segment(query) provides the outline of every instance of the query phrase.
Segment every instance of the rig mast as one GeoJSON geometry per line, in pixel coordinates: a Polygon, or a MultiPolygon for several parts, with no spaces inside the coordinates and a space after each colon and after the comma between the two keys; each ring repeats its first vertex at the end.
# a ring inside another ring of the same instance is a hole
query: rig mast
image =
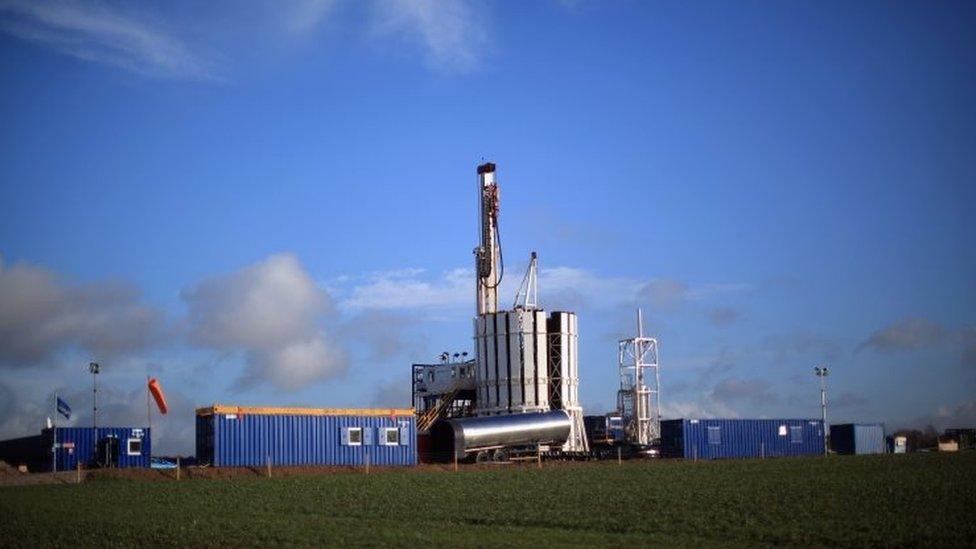
{"type": "Polygon", "coordinates": [[[477,167],[480,220],[480,245],[474,249],[477,286],[476,293],[478,315],[498,312],[498,289],[504,274],[504,268],[498,231],[499,189],[495,181],[495,163],[486,163],[477,167]]]}

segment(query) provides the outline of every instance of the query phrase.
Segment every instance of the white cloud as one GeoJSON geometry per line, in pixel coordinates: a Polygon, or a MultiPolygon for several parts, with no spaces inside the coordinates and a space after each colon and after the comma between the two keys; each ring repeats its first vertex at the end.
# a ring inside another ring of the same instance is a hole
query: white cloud
{"type": "MultiPolygon", "coordinates": [[[[542,267],[539,271],[539,301],[541,306],[550,310],[575,310],[585,308],[613,308],[625,304],[629,306],[648,298],[653,306],[660,307],[665,303],[675,304],[688,300],[703,300],[723,292],[735,292],[749,286],[738,284],[720,284],[688,285],[676,281],[656,279],[646,282],[636,278],[620,276],[605,276],[589,270],[565,266],[542,267]]],[[[422,269],[407,268],[369,274],[364,277],[343,277],[331,281],[326,285],[339,296],[339,308],[345,311],[380,310],[409,310],[456,309],[475,306],[475,286],[473,268],[457,268],[433,275],[422,269]]],[[[501,308],[511,308],[525,265],[509,265],[499,291],[499,304],[501,308]]]]}
{"type": "Polygon", "coordinates": [[[295,33],[306,33],[317,27],[333,10],[337,4],[336,0],[291,0],[271,2],[274,7],[283,14],[285,25],[288,30],[295,33]]]}
{"type": "Polygon", "coordinates": [[[165,316],[161,311],[144,303],[136,288],[120,283],[75,284],[61,279],[46,269],[23,263],[6,267],[0,258],[0,366],[23,368],[41,365],[61,351],[79,349],[91,354],[91,358],[127,355],[164,341],[166,337],[165,316]]]}
{"type": "MultiPolygon", "coordinates": [[[[204,3],[190,3],[177,9],[167,6],[155,9],[139,3],[79,0],[0,0],[0,32],[39,44],[76,58],[113,66],[152,78],[206,81],[222,81],[235,63],[253,68],[253,59],[269,52],[293,52],[297,43],[309,47],[316,43],[311,41],[343,3],[338,0],[245,0],[232,2],[221,0],[204,3]]],[[[398,42],[417,43],[417,50],[431,68],[449,71],[468,71],[477,67],[489,43],[485,11],[469,0],[376,0],[372,5],[366,20],[356,31],[385,42],[384,46],[398,42]]]]}
{"type": "Polygon", "coordinates": [[[108,3],[85,2],[73,0],[56,1],[44,0],[1,0],[0,5],[0,30],[17,37],[42,44],[74,57],[121,67],[143,75],[161,78],[211,80],[217,78],[212,66],[195,50],[157,24],[132,15],[119,7],[108,3]]]}
{"type": "Polygon", "coordinates": [[[485,15],[476,12],[474,4],[465,0],[392,0],[375,3],[378,33],[399,35],[422,43],[426,52],[428,63],[435,68],[462,71],[470,70],[476,67],[488,43],[487,23],[485,15]]]}
{"type": "Polygon", "coordinates": [[[713,418],[717,417],[726,418],[735,418],[740,417],[737,411],[721,403],[713,402],[706,398],[695,400],[686,400],[682,401],[672,400],[668,400],[662,403],[662,407],[661,414],[663,419],[704,418],[713,418]]]}
{"type": "Polygon", "coordinates": [[[293,254],[278,254],[235,273],[206,280],[183,292],[183,297],[189,306],[187,325],[189,341],[199,346],[232,352],[243,351],[246,361],[246,370],[238,385],[245,388],[262,381],[269,381],[285,390],[297,389],[311,383],[339,375],[346,370],[346,352],[329,338],[320,323],[331,310],[329,295],[317,286],[293,254]]]}
{"type": "Polygon", "coordinates": [[[474,287],[473,270],[458,268],[443,273],[435,278],[423,277],[426,273],[423,269],[406,269],[377,273],[368,276],[366,280],[353,286],[348,297],[338,303],[341,310],[356,311],[369,309],[380,310],[447,308],[459,307],[469,303],[474,306],[474,287]]]}

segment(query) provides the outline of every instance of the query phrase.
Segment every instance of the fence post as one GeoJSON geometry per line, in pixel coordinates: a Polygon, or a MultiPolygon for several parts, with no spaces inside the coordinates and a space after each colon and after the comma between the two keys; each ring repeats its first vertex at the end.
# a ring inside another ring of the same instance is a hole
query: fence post
{"type": "Polygon", "coordinates": [[[618,465],[621,465],[622,463],[622,451],[621,447],[618,446],[617,450],[617,457],[618,465]]]}
{"type": "Polygon", "coordinates": [[[271,459],[269,454],[266,458],[267,473],[267,477],[271,479],[272,475],[271,459]]]}
{"type": "Polygon", "coordinates": [[[181,476],[181,461],[180,457],[177,457],[176,470],[176,480],[179,481],[181,476]]]}
{"type": "Polygon", "coordinates": [[[455,450],[453,453],[453,458],[454,472],[458,472],[459,471],[458,464],[458,460],[457,453],[455,450]]]}
{"type": "Polygon", "coordinates": [[[369,475],[370,465],[369,451],[367,447],[365,455],[365,472],[368,476],[368,473],[369,475]]]}
{"type": "Polygon", "coordinates": [[[79,459],[76,463],[76,484],[80,484],[81,480],[81,463],[79,459]]]}
{"type": "Polygon", "coordinates": [[[542,470],[541,450],[541,446],[537,446],[537,460],[538,468],[542,470]]]}
{"type": "Polygon", "coordinates": [[[764,442],[760,442],[760,458],[763,459],[764,459],[765,455],[764,454],[764,442]]]}

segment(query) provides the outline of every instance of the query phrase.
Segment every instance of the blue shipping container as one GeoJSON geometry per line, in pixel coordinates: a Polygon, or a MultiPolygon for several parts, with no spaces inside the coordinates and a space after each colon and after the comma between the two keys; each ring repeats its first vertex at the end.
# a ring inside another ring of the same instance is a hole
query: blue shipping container
{"type": "Polygon", "coordinates": [[[368,462],[372,465],[415,465],[417,461],[415,417],[412,410],[346,410],[275,408],[247,408],[227,406],[216,406],[198,410],[196,420],[197,461],[215,466],[263,466],[270,461],[273,466],[326,465],[363,465],[368,462]]]}
{"type": "Polygon", "coordinates": [[[125,468],[134,467],[150,467],[151,439],[149,428],[110,427],[58,427],[54,429],[44,429],[40,435],[7,441],[0,443],[0,459],[14,465],[26,464],[31,472],[50,472],[53,466],[52,447],[54,452],[58,471],[73,470],[80,464],[86,467],[100,466],[125,468]]]}
{"type": "MultiPolygon", "coordinates": [[[[150,429],[129,427],[99,427],[94,429],[90,427],[56,427],[56,434],[57,467],[59,471],[75,469],[79,462],[86,466],[96,466],[127,468],[149,467],[151,459],[151,442],[150,429]]],[[[41,433],[45,448],[50,448],[53,441],[51,429],[46,429],[41,433]]]]}
{"type": "Polygon", "coordinates": [[[821,421],[813,419],[677,419],[661,421],[661,449],[663,457],[681,457],[687,459],[707,459],[798,456],[824,454],[824,429],[821,421]]]}
{"type": "Polygon", "coordinates": [[[830,444],[835,453],[848,455],[881,454],[886,452],[885,428],[883,424],[877,423],[873,424],[838,424],[830,426],[830,444]]]}

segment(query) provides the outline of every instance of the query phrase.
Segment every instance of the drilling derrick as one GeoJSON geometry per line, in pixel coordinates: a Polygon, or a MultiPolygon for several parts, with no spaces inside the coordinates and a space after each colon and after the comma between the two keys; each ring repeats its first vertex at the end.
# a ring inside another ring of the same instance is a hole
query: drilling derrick
{"type": "Polygon", "coordinates": [[[480,244],[474,251],[477,286],[477,314],[495,313],[498,309],[498,288],[504,274],[498,228],[499,200],[499,189],[495,181],[495,166],[492,162],[478,166],[478,186],[480,221],[480,244]]]}

